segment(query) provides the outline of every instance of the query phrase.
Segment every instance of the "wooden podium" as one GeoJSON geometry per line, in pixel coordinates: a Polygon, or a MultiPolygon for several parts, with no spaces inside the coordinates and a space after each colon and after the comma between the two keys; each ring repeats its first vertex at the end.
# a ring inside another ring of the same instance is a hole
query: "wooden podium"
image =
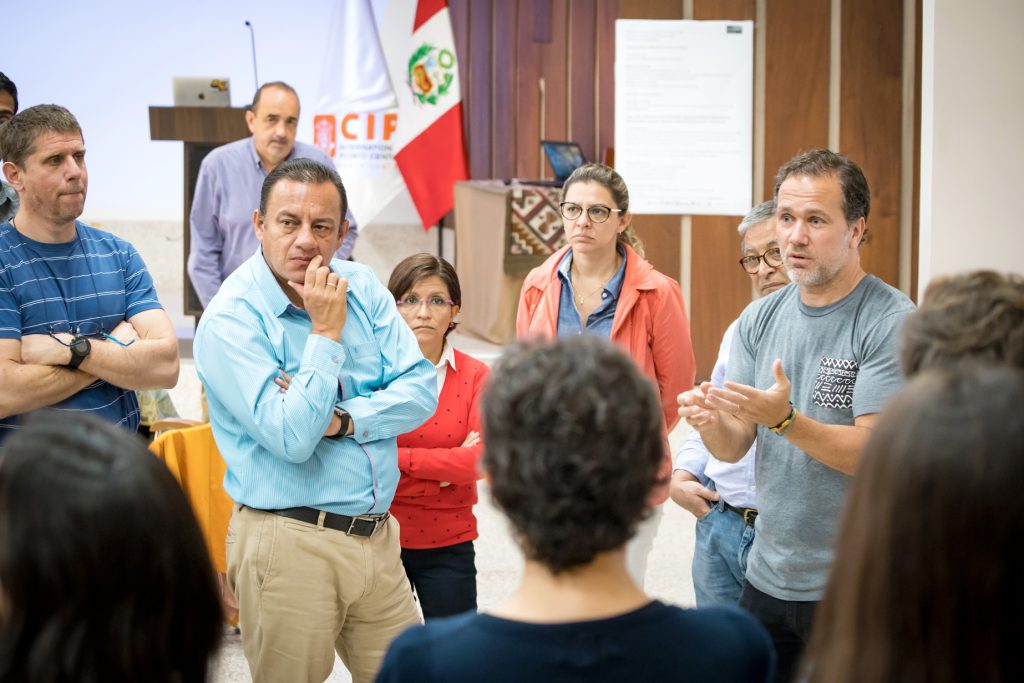
{"type": "Polygon", "coordinates": [[[183,217],[184,233],[183,290],[184,294],[183,311],[186,315],[194,315],[198,318],[202,311],[202,307],[193,288],[186,269],[190,246],[190,211],[201,161],[215,147],[249,136],[249,132],[245,119],[246,108],[193,107],[151,107],[149,109],[151,140],[184,141],[184,208],[183,217]]]}

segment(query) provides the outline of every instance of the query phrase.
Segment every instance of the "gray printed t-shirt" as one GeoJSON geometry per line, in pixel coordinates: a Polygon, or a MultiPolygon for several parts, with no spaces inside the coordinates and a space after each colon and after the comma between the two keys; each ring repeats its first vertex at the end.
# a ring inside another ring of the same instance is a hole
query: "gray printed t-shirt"
{"type": "MultiPolygon", "coordinates": [[[[853,425],[855,416],[876,413],[904,382],[899,364],[899,334],[902,323],[915,306],[904,294],[872,275],[866,275],[849,295],[830,305],[816,309],[803,304],[795,283],[749,305],[742,313],[732,345],[727,380],[766,389],[774,384],[772,365],[777,357],[792,384],[791,399],[798,411],[824,424],[853,425]]],[[[755,588],[783,601],[820,601],[831,564],[839,519],[850,477],[822,464],[764,426],[758,426],[756,445],[756,481],[760,504],[746,577],[755,588]]]]}

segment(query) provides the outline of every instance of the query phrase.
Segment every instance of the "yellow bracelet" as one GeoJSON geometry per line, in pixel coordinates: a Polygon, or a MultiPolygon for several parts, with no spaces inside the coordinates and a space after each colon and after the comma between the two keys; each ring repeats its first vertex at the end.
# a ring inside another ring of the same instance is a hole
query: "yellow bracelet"
{"type": "Polygon", "coordinates": [[[790,404],[791,409],[788,416],[781,422],[775,426],[768,429],[774,433],[781,436],[785,435],[791,427],[798,412],[791,402],[790,404]]]}

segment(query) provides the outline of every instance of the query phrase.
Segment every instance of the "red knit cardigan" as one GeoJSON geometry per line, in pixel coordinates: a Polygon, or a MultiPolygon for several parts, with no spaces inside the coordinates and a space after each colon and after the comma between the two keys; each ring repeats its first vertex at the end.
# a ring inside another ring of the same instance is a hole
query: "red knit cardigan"
{"type": "Polygon", "coordinates": [[[450,546],[477,538],[477,524],[472,509],[477,500],[476,481],[480,478],[479,461],[483,449],[481,444],[467,448],[461,447],[469,431],[480,431],[478,405],[489,370],[483,363],[455,349],[455,369],[448,367],[435,415],[416,430],[398,437],[398,462],[401,475],[396,494],[390,510],[401,526],[400,541],[403,548],[420,549],[450,546]],[[449,482],[448,486],[440,486],[441,482],[449,482]]]}

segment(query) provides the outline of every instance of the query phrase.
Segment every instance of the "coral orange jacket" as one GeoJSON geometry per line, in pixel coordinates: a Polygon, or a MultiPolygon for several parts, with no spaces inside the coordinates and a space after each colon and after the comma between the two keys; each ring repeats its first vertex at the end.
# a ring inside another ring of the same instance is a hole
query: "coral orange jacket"
{"type": "MultiPolygon", "coordinates": [[[[677,395],[694,387],[695,363],[690,334],[690,328],[680,288],[675,280],[659,272],[626,245],[626,266],[622,288],[617,304],[612,326],[611,340],[626,350],[646,376],[654,382],[658,390],[666,433],[678,423],[677,395]]],[[[561,249],[527,275],[522,288],[517,313],[517,336],[522,337],[537,335],[552,338],[556,336],[561,287],[557,272],[558,265],[570,246],[561,249]]],[[[667,485],[663,495],[655,495],[662,503],[667,497],[667,485]]]]}

